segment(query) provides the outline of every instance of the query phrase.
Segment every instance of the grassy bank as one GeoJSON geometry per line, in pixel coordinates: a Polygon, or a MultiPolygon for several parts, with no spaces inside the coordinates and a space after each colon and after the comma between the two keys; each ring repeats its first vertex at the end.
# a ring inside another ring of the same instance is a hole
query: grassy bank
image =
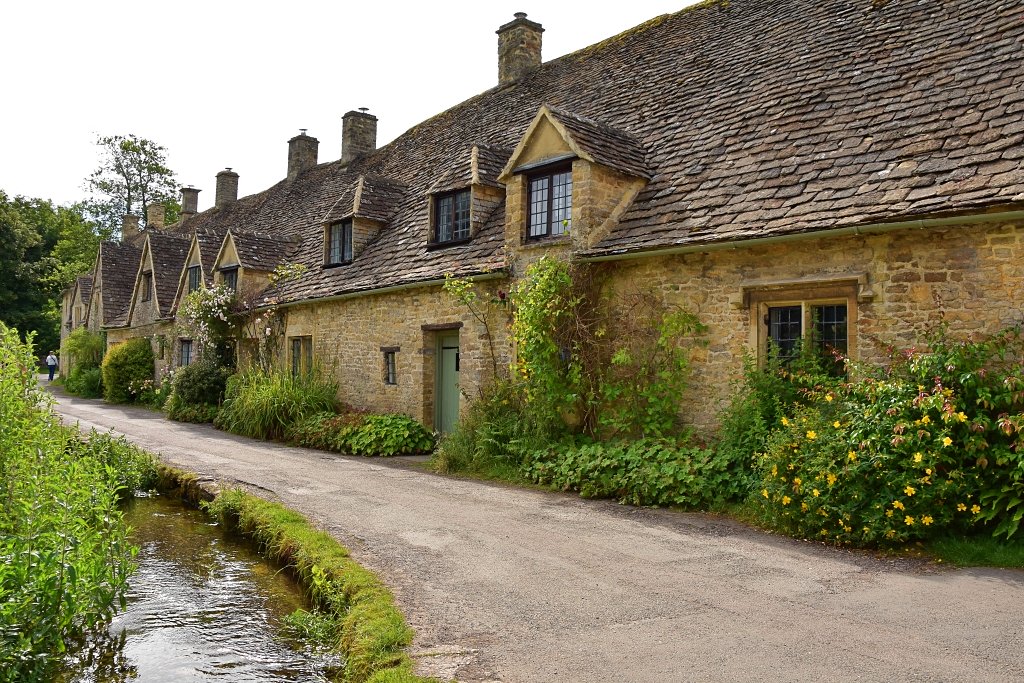
{"type": "Polygon", "coordinates": [[[327,534],[317,530],[299,513],[236,489],[223,492],[214,497],[204,491],[193,474],[163,467],[160,475],[162,488],[176,492],[194,504],[199,504],[233,531],[253,541],[264,555],[292,571],[310,595],[317,609],[314,615],[298,615],[292,620],[331,645],[346,659],[343,681],[354,683],[412,683],[429,681],[412,673],[412,663],[405,651],[413,635],[396,606],[392,595],[375,576],[352,560],[347,549],[327,534]]]}

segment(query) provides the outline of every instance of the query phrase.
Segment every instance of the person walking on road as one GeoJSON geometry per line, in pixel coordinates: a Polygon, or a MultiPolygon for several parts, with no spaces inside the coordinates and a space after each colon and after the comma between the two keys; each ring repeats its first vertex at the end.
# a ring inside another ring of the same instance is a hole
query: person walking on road
{"type": "Polygon", "coordinates": [[[55,351],[51,351],[49,355],[46,357],[45,362],[48,368],[49,376],[49,381],[53,382],[55,371],[58,365],[58,360],[55,351]]]}

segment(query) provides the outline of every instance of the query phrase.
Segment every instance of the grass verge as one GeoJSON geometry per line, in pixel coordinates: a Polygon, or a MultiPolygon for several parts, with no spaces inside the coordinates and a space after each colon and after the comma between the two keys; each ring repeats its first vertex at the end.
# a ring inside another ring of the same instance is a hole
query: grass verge
{"type": "Polygon", "coordinates": [[[926,544],[926,551],[945,563],[960,567],[1024,568],[1024,539],[1016,538],[1009,540],[977,536],[960,538],[954,537],[934,540],[926,544]]]}

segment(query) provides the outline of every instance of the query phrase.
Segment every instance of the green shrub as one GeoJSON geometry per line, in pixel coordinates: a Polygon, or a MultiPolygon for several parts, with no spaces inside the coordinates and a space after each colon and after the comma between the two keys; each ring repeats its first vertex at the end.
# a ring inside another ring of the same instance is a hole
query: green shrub
{"type": "Polygon", "coordinates": [[[759,462],[760,490],[758,496],[767,521],[784,532],[843,544],[886,545],[982,529],[1009,537],[1015,534],[1024,515],[1024,454],[1017,454],[1017,438],[1024,425],[1024,365],[1024,343],[1015,329],[981,342],[952,341],[941,330],[927,338],[927,352],[914,349],[895,353],[887,369],[856,368],[857,380],[806,394],[807,404],[781,420],[759,462]]]}
{"type": "Polygon", "coordinates": [[[102,374],[100,367],[83,368],[77,365],[72,368],[63,385],[65,390],[73,395],[85,398],[99,398],[103,396],[102,374]]]}
{"type": "Polygon", "coordinates": [[[71,642],[80,642],[84,634],[109,620],[123,603],[134,550],[128,542],[117,493],[137,480],[127,463],[135,458],[119,445],[104,443],[103,436],[84,444],[77,430],[61,426],[49,409],[49,399],[36,385],[32,349],[19,341],[17,332],[0,324],[0,442],[0,676],[2,681],[45,681],[53,678],[54,666],[71,642]]]}
{"type": "Polygon", "coordinates": [[[292,425],[286,432],[288,440],[303,446],[357,455],[373,455],[388,456],[427,452],[433,448],[434,442],[432,433],[416,420],[404,414],[387,414],[379,415],[350,411],[340,415],[329,413],[314,414],[292,425]]]}
{"type": "Polygon", "coordinates": [[[638,505],[671,505],[700,508],[723,502],[737,493],[731,479],[727,461],[710,449],[658,439],[643,439],[631,442],[587,443],[559,446],[536,452],[524,466],[527,476],[535,482],[563,490],[576,490],[585,498],[613,498],[623,503],[638,505]]]}
{"type": "Polygon", "coordinates": [[[172,381],[170,376],[166,376],[161,379],[148,379],[140,381],[134,381],[129,384],[129,393],[133,401],[157,409],[163,409],[169,398],[172,390],[172,381]]]}
{"type": "Polygon", "coordinates": [[[185,422],[212,422],[217,413],[217,408],[223,399],[228,378],[233,373],[230,369],[221,365],[218,357],[214,354],[204,354],[193,363],[178,370],[173,379],[173,389],[167,405],[169,419],[185,422]]]}
{"type": "Polygon", "coordinates": [[[108,351],[102,363],[102,375],[105,400],[112,403],[128,403],[134,399],[131,389],[133,382],[136,386],[147,380],[152,380],[154,375],[154,358],[149,340],[145,338],[135,338],[112,347],[108,351]]]}
{"type": "Polygon", "coordinates": [[[99,367],[102,362],[105,344],[104,334],[91,332],[84,327],[79,327],[72,331],[64,341],[64,349],[71,362],[73,368],[80,368],[85,370],[99,367]]]}
{"type": "Polygon", "coordinates": [[[316,370],[294,376],[281,370],[273,370],[268,373],[255,368],[231,377],[227,385],[224,402],[214,423],[219,428],[241,435],[264,439],[282,439],[291,426],[316,413],[333,412],[337,405],[337,383],[316,370]]]}

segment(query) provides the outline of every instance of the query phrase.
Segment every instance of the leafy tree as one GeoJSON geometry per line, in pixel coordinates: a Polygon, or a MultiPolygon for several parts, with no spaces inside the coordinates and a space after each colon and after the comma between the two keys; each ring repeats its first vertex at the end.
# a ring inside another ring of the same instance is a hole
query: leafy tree
{"type": "Polygon", "coordinates": [[[123,214],[139,215],[145,225],[147,207],[154,203],[163,204],[167,210],[168,223],[176,220],[181,208],[176,200],[177,186],[174,173],[166,164],[166,148],[152,141],[132,134],[126,135],[98,136],[96,143],[101,149],[100,166],[86,179],[85,188],[92,195],[85,205],[89,215],[104,230],[113,235],[119,234],[123,214]]]}

